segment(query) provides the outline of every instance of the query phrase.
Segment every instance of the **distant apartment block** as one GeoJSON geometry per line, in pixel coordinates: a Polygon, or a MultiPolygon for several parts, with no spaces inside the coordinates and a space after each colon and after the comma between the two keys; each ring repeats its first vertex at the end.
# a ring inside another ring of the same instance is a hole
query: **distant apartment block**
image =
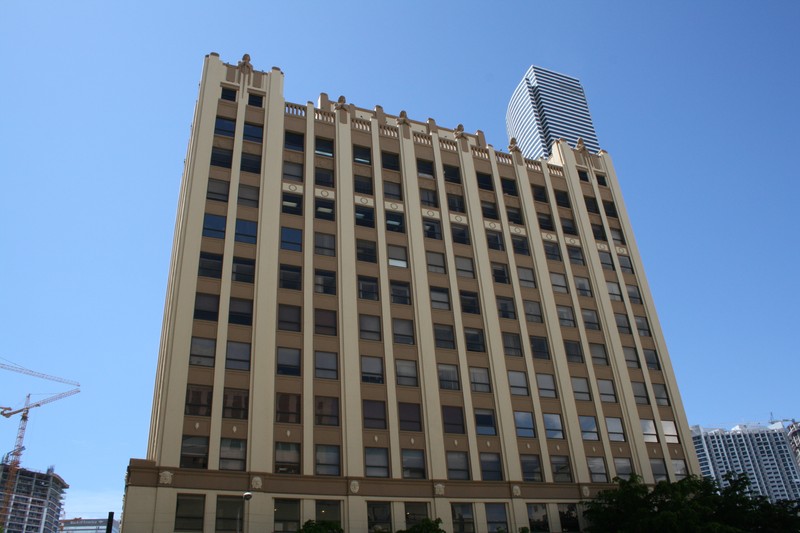
{"type": "Polygon", "coordinates": [[[708,429],[692,426],[692,435],[702,475],[715,478],[724,485],[723,476],[729,472],[746,474],[750,480],[752,492],[768,497],[771,501],[800,499],[800,470],[788,438],[787,431],[780,422],[769,426],[755,425],[737,425],[729,431],[722,429],[708,429]]]}
{"type": "MultiPolygon", "coordinates": [[[[94,519],[74,518],[72,519],[66,519],[61,521],[61,532],[66,533],[107,533],[108,519],[94,519]]],[[[111,533],[119,533],[120,529],[119,521],[112,519],[111,533]]]]}
{"type": "MultiPolygon", "coordinates": [[[[17,472],[11,497],[10,512],[6,524],[0,524],[5,528],[3,533],[59,533],[59,519],[62,509],[64,494],[68,486],[62,478],[55,474],[52,467],[45,472],[41,472],[20,468],[17,472]]],[[[4,489],[10,465],[2,464],[2,471],[0,475],[0,501],[4,500],[4,489]]]]}

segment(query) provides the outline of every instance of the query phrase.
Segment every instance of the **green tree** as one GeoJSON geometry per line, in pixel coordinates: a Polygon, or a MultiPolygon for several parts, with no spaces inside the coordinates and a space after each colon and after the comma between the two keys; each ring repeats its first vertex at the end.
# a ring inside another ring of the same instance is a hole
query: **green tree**
{"type": "Polygon", "coordinates": [[[328,521],[321,521],[307,520],[298,531],[298,533],[343,533],[343,529],[336,523],[328,521]]]}
{"type": "Polygon", "coordinates": [[[434,520],[425,517],[422,521],[408,529],[399,531],[396,533],[447,533],[441,527],[442,521],[439,517],[434,520]]]}
{"type": "Polygon", "coordinates": [[[726,475],[728,486],[722,487],[714,480],[706,478],[688,477],[675,483],[661,482],[650,490],[639,477],[633,476],[628,480],[617,479],[618,488],[601,492],[596,499],[586,503],[586,517],[592,526],[588,530],[595,533],[775,533],[800,532],[800,508],[797,502],[780,502],[772,505],[765,497],[749,495],[749,480],[745,475],[726,475]]]}

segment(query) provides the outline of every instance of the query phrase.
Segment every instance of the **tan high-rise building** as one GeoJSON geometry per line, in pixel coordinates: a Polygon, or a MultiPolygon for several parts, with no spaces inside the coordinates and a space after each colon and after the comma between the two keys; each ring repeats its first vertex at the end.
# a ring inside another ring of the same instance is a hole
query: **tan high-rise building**
{"type": "Polygon", "coordinates": [[[147,458],[130,460],[122,531],[293,531],[309,519],[338,521],[349,532],[392,531],[412,526],[421,517],[441,518],[446,531],[578,531],[577,504],[609,485],[611,478],[637,472],[649,483],[698,471],[690,434],[664,340],[610,158],[556,142],[550,161],[525,160],[513,144],[507,154],[487,145],[482,135],[440,127],[431,119],[421,122],[321,96],[317,105],[285,102],[281,70],[255,71],[246,56],[238,65],[225,64],[214,53],[206,57],[180,194],[147,458]]]}

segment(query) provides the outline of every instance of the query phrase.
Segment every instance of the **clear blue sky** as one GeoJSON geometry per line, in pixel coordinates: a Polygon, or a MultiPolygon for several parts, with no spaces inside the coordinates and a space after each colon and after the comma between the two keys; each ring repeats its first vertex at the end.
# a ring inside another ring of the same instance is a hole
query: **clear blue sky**
{"type": "MultiPolygon", "coordinates": [[[[601,144],[614,158],[691,424],[712,426],[799,416],[796,383],[800,368],[795,330],[798,325],[798,224],[800,120],[800,2],[719,0],[691,1],[519,1],[291,2],[291,7],[271,2],[27,2],[7,0],[0,4],[0,156],[1,160],[0,261],[0,357],[40,371],[81,381],[83,393],[32,411],[22,465],[41,470],[52,464],[72,487],[66,501],[67,516],[103,516],[112,509],[119,514],[127,461],[145,454],[168,265],[180,178],[204,54],[215,51],[234,64],[247,51],[256,69],[282,68],[287,100],[304,103],[323,91],[369,109],[378,103],[391,113],[407,110],[410,117],[483,132],[496,148],[508,146],[503,122],[508,98],[530,63],[576,76],[584,85],[601,144]]],[[[21,405],[26,394],[64,390],[57,385],[0,370],[0,405],[21,405]]],[[[0,420],[0,453],[12,449],[19,419],[0,420]]]]}

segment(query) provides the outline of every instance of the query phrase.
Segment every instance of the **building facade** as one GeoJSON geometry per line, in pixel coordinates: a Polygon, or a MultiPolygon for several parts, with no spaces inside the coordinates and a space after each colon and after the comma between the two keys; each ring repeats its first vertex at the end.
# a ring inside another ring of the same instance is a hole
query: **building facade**
{"type": "MultiPolygon", "coordinates": [[[[108,531],[108,519],[94,519],[75,518],[71,519],[66,519],[61,521],[61,527],[60,531],[63,533],[106,533],[108,531]]],[[[119,521],[112,519],[110,533],[119,533],[120,529],[119,521]]]]}
{"type": "Polygon", "coordinates": [[[535,66],[531,66],[512,95],[507,110],[506,125],[509,138],[515,138],[523,156],[532,159],[551,156],[552,144],[561,139],[566,140],[570,146],[576,147],[580,138],[590,153],[597,153],[600,149],[583,87],[578,80],[572,77],[535,66]]]}
{"type": "Polygon", "coordinates": [[[422,517],[441,518],[447,531],[578,531],[578,502],[609,486],[613,477],[638,473],[648,482],[677,478],[698,470],[678,389],[610,157],[556,143],[550,162],[524,159],[515,145],[505,154],[487,145],[481,132],[475,134],[385,113],[379,105],[370,110],[322,94],[317,104],[295,104],[284,100],[282,71],[254,71],[247,56],[237,65],[225,64],[214,53],[206,57],[181,189],[158,366],[147,459],[132,459],[128,467],[122,531],[293,531],[308,519],[337,521],[349,532],[407,529],[422,517]]]}
{"type": "MultiPolygon", "coordinates": [[[[40,533],[57,533],[59,529],[59,519],[62,511],[64,494],[68,486],[61,477],[54,473],[52,467],[45,472],[40,472],[21,468],[17,471],[11,498],[9,516],[1,529],[6,533],[27,533],[33,531],[40,533]]],[[[0,478],[0,501],[3,501],[5,486],[10,466],[3,463],[0,478]]]]}
{"type": "Polygon", "coordinates": [[[714,478],[723,485],[727,485],[723,478],[729,472],[747,475],[751,483],[751,491],[769,498],[773,503],[782,500],[800,500],[800,469],[789,441],[787,431],[780,422],[766,427],[759,425],[737,425],[729,431],[721,429],[707,429],[696,426],[692,426],[692,436],[702,476],[714,478]]]}
{"type": "Polygon", "coordinates": [[[786,428],[788,438],[792,449],[799,466],[800,464],[800,424],[796,421],[792,420],[791,424],[786,428]]]}

